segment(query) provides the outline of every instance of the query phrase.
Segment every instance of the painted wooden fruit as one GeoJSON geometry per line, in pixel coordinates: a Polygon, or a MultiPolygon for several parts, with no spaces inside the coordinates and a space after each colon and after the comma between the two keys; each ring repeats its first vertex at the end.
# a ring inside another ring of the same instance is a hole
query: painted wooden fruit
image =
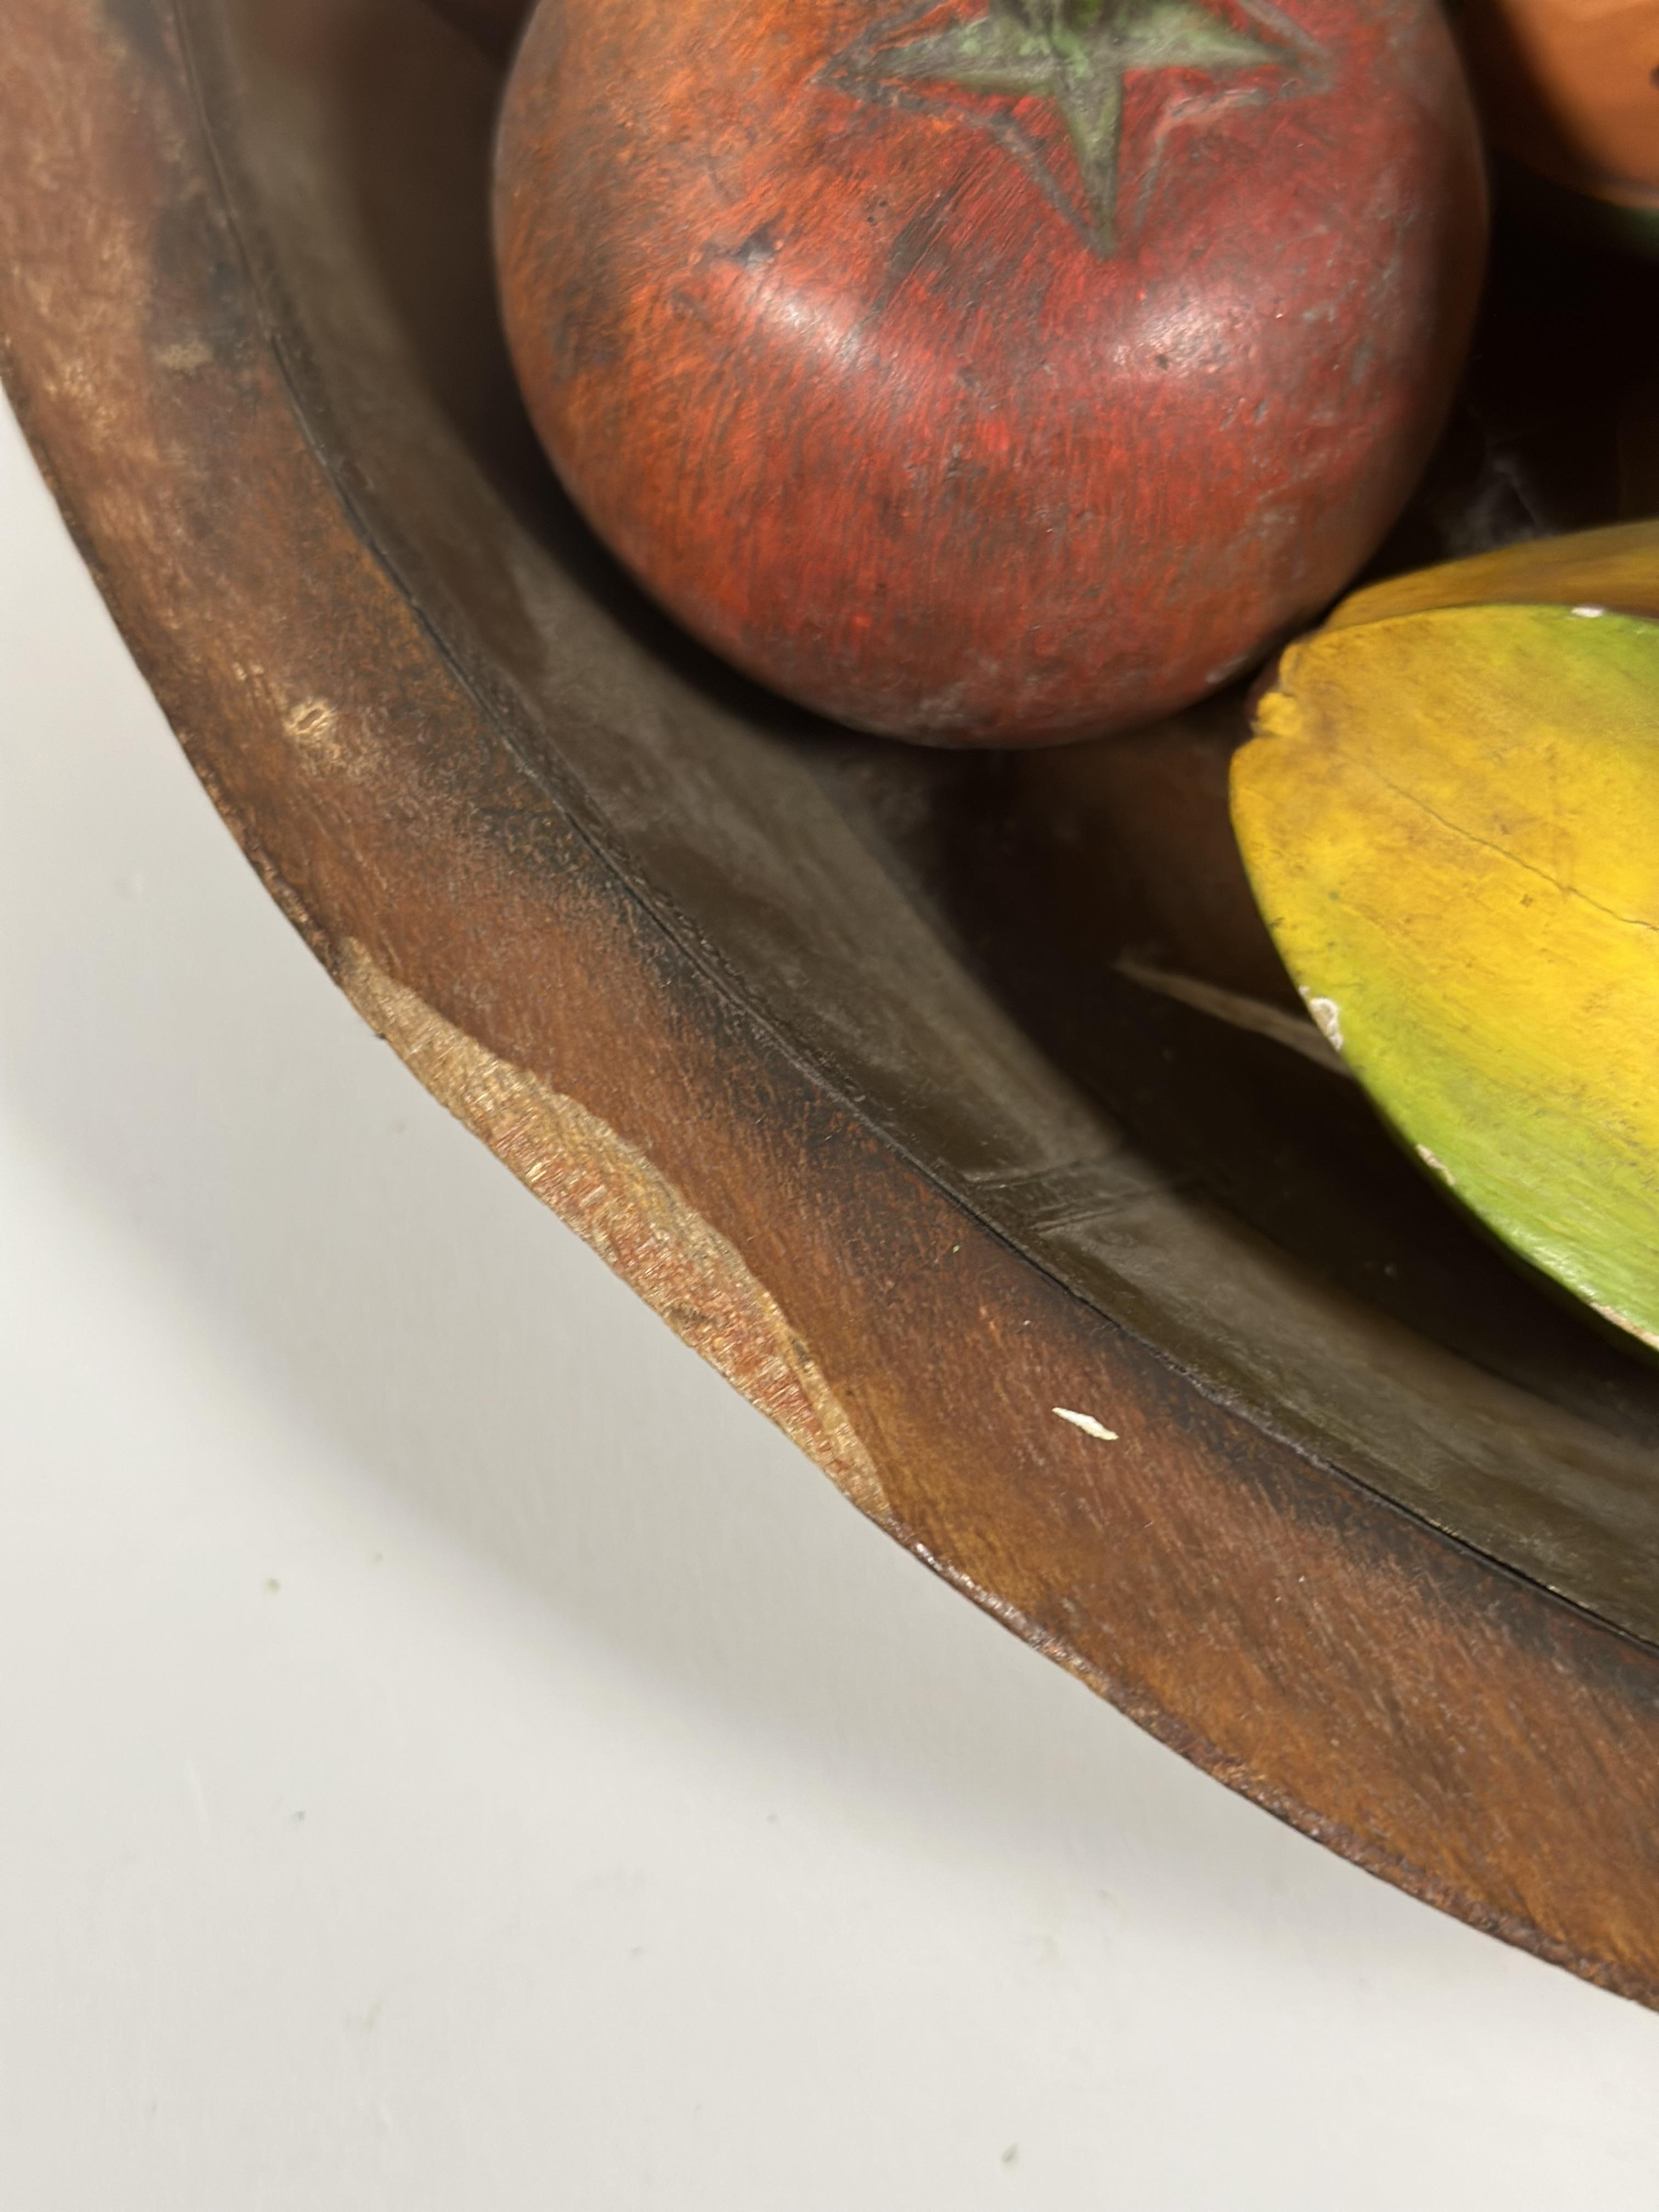
{"type": "Polygon", "coordinates": [[[1542,210],[1570,219],[1576,206],[1578,227],[1659,255],[1659,6],[1652,0],[1465,0],[1461,18],[1463,40],[1488,131],[1495,146],[1553,196],[1542,210]]]}
{"type": "Polygon", "coordinates": [[[1467,338],[1484,243],[1484,185],[1460,70],[1434,0],[540,0],[509,83],[498,153],[497,233],[507,331],[532,416],[561,477],[597,529],[649,589],[704,641],[781,690],[855,726],[944,743],[1031,743],[1115,729],[1174,708],[1228,680],[1334,597],[1400,509],[1439,426],[1467,338]]]}
{"type": "Polygon", "coordinates": [[[1232,771],[1234,823],[1263,915],[1312,1012],[1418,1158],[1504,1240],[1617,1324],[1659,1346],[1659,524],[1647,522],[1492,554],[1356,595],[1326,629],[1288,650],[1232,771]]]}

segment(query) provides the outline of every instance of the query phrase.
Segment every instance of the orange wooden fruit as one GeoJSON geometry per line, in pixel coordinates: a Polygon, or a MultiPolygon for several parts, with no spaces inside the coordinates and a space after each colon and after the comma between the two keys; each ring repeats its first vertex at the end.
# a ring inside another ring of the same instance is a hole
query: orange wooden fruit
{"type": "Polygon", "coordinates": [[[1491,133],[1499,147],[1560,184],[1611,195],[1645,196],[1659,204],[1659,9],[1653,0],[1467,0],[1461,21],[1491,133]]]}
{"type": "Polygon", "coordinates": [[[1603,228],[1659,249],[1659,6],[1655,0],[1465,0],[1462,32],[1489,135],[1497,149],[1543,183],[1598,204],[1608,211],[1603,228]]]}
{"type": "Polygon", "coordinates": [[[1395,518],[1437,431],[1467,340],[1485,233],[1478,144],[1459,66],[1436,0],[540,0],[508,84],[498,156],[497,233],[508,335],[533,418],[561,477],[597,529],[651,591],[704,641],[775,688],[854,726],[943,743],[1025,743],[1098,733],[1155,717],[1227,681],[1331,600],[1395,518]]]}

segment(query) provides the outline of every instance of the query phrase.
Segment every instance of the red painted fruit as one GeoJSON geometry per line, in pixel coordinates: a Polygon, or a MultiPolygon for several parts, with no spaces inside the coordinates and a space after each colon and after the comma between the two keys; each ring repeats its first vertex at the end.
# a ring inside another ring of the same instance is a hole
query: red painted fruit
{"type": "Polygon", "coordinates": [[[1436,0],[540,0],[508,85],[498,158],[497,231],[508,333],[531,410],[559,474],[600,534],[662,603],[732,661],[801,701],[860,727],[951,744],[1037,742],[1115,730],[1188,702],[1242,670],[1335,595],[1396,515],[1439,426],[1468,337],[1484,239],[1485,196],[1467,96],[1436,0]]]}

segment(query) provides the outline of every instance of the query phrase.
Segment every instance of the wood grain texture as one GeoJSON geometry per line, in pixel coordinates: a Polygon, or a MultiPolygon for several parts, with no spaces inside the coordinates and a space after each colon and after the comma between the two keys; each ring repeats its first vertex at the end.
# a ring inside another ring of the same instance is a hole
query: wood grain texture
{"type": "Polygon", "coordinates": [[[690,630],[743,670],[851,726],[944,744],[1034,744],[1127,728],[1215,690],[1311,619],[1346,585],[1396,518],[1443,423],[1474,319],[1485,243],[1485,188],[1472,115],[1444,21],[1431,0],[1298,0],[1291,14],[1244,0],[1043,0],[1038,4],[793,0],[543,0],[518,52],[503,110],[496,212],[508,332],[532,415],[564,483],[605,541],[690,630]]]}
{"type": "Polygon", "coordinates": [[[395,1049],[438,1100],[495,1152],[537,1197],[554,1209],[686,1342],[764,1413],[865,1513],[897,1534],[874,1466],[807,1346],[735,1249],[643,1154],[589,1109],[488,1051],[394,981],[355,941],[342,947],[339,981],[354,1007],[395,1049]]]}
{"type": "MultiPolygon", "coordinates": [[[[326,964],[520,1174],[556,1190],[616,1263],[675,1308],[647,1224],[709,1232],[690,1315],[747,1388],[760,1374],[880,1486],[884,1523],[938,1572],[1208,1771],[1364,1867],[1607,1986],[1659,2002],[1659,1654],[1430,1520],[1459,1520],[1639,1614],[1651,1591],[1641,1402],[1628,1373],[1516,1297],[1515,1325],[1560,1403],[1413,1338],[1176,1181],[1163,1184],[1043,1054],[1048,1017],[1013,963],[1001,1001],[907,890],[905,842],[875,866],[872,820],[917,818],[916,787],[687,673],[605,567],[524,495],[526,454],[489,362],[470,367],[411,272],[441,267],[457,179],[441,131],[411,133],[411,114],[489,117],[494,87],[435,23],[425,45],[398,3],[166,7],[157,0],[19,0],[0,96],[0,196],[10,210],[0,305],[7,381],[109,599],[204,781],[266,884],[326,964]],[[769,824],[823,822],[769,877],[769,824]],[[412,141],[405,196],[418,252],[382,194],[412,141]],[[1250,1331],[1277,1299],[1290,1333],[1270,1358],[1250,1331]],[[1344,1402],[1358,1469],[1338,1466],[1329,1407],[1344,1402]],[[863,960],[865,908],[881,922],[888,965],[863,960]],[[335,143],[352,198],[319,202],[335,143]],[[1056,1406],[1092,1414],[1115,1443],[1055,1419],[1056,1406]]],[[[1195,1095],[1226,1079],[1243,1115],[1255,1079],[1281,1101],[1349,1090],[1263,1038],[1192,1044],[1195,1095]]],[[[1164,768],[1130,753],[1067,766],[1067,820],[1157,823],[1164,768]]],[[[1088,1006],[1167,1075],[1199,1014],[1157,1002],[1121,981],[1088,1006]]],[[[979,782],[1003,834],[1036,832],[1056,786],[979,782]]],[[[981,921],[997,912],[995,871],[975,860],[981,921]]],[[[1194,782],[1210,776],[1203,730],[1182,740],[1194,782]]]]}

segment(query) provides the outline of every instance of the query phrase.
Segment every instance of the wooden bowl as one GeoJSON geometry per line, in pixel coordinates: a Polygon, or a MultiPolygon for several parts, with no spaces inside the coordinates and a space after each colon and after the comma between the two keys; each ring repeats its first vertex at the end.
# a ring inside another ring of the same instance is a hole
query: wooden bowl
{"type": "MultiPolygon", "coordinates": [[[[487,151],[500,64],[415,0],[16,0],[0,86],[0,180],[11,242],[0,286],[7,381],[114,609],[207,787],[266,884],[345,991],[430,1087],[898,1540],[1015,1630],[1225,1782],[1388,1880],[1615,1990],[1659,2001],[1659,1372],[1494,1252],[1398,1153],[1352,1085],[1287,1044],[1297,1008],[1253,914],[1224,815],[1237,696],[1135,738],[1024,757],[939,756],[852,738],[797,714],[706,659],[643,601],[579,526],[537,458],[495,334],[485,225],[487,151]]],[[[1540,288],[1505,248],[1472,398],[1389,557],[1397,563],[1614,512],[1659,322],[1647,277],[1570,256],[1540,288]],[[1633,364],[1585,406],[1586,362],[1633,364]]]]}

